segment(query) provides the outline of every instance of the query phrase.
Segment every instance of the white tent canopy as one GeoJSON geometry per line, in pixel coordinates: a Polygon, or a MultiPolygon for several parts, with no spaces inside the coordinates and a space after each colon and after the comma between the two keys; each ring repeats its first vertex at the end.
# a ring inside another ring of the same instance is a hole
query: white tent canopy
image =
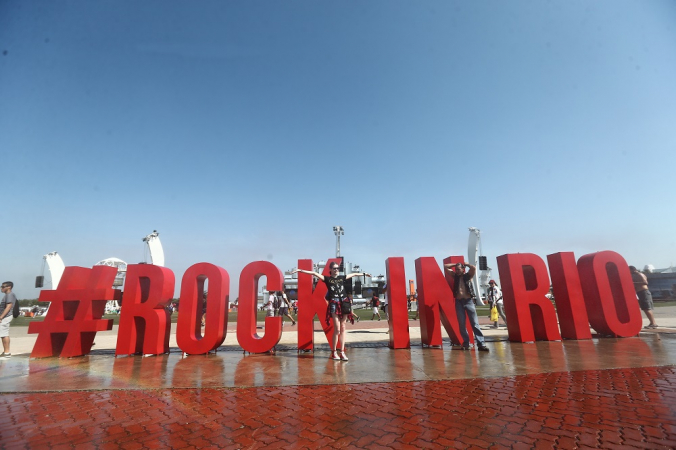
{"type": "Polygon", "coordinates": [[[119,258],[112,257],[99,261],[94,265],[103,265],[117,268],[117,274],[114,281],[113,286],[117,287],[123,285],[127,269],[127,263],[119,258]]]}

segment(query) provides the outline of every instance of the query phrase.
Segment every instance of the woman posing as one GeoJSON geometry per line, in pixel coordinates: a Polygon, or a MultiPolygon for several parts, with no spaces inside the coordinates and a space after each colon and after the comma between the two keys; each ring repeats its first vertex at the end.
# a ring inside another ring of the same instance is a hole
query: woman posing
{"type": "Polygon", "coordinates": [[[330,276],[326,277],[320,273],[299,269],[294,270],[292,273],[301,272],[307,274],[312,275],[325,283],[328,289],[326,298],[329,302],[327,309],[327,324],[333,323],[332,350],[331,358],[335,360],[340,360],[347,361],[348,358],[344,351],[345,345],[345,323],[348,317],[351,313],[350,301],[345,288],[345,281],[355,276],[360,276],[364,275],[370,277],[371,275],[367,273],[354,273],[347,275],[339,275],[339,265],[333,262],[330,267],[330,276]],[[337,345],[340,338],[341,348],[339,353],[337,349],[337,345]],[[348,303],[344,311],[343,309],[343,303],[348,303]]]}

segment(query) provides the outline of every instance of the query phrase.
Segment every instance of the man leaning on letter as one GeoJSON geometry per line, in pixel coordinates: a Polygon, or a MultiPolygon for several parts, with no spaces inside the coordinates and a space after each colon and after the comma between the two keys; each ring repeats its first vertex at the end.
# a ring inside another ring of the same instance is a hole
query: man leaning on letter
{"type": "Polygon", "coordinates": [[[470,322],[477,344],[477,350],[488,352],[489,350],[485,344],[485,340],[482,332],[479,326],[477,314],[469,282],[470,283],[476,271],[476,266],[469,264],[465,265],[461,263],[444,265],[445,269],[454,274],[454,283],[453,290],[455,298],[455,308],[462,340],[461,350],[469,350],[469,335],[466,326],[466,313],[469,318],[470,322]],[[465,268],[469,268],[466,274],[465,268]]]}

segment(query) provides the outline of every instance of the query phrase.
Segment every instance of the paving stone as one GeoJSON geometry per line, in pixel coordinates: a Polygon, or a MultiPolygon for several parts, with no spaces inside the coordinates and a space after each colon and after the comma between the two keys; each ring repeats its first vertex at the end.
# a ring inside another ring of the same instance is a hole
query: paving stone
{"type": "Polygon", "coordinates": [[[676,367],[656,367],[550,373],[486,379],[450,380],[229,389],[166,389],[20,393],[0,393],[0,436],[3,448],[149,448],[244,448],[466,448],[538,448],[673,448],[676,441],[676,367]]]}

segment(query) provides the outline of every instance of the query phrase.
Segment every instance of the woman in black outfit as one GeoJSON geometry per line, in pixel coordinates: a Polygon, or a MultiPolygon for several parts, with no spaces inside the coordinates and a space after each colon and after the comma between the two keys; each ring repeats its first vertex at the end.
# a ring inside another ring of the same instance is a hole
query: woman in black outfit
{"type": "Polygon", "coordinates": [[[320,273],[299,269],[294,270],[292,273],[300,272],[312,275],[325,283],[328,289],[326,298],[329,302],[327,309],[326,318],[327,324],[333,322],[332,351],[331,359],[347,361],[348,358],[344,351],[345,345],[345,321],[352,312],[343,312],[342,305],[345,302],[350,303],[345,287],[345,281],[353,277],[365,275],[370,277],[372,275],[365,273],[353,273],[346,276],[339,275],[339,264],[332,263],[330,269],[331,277],[326,277],[320,273]],[[340,337],[341,347],[340,354],[337,349],[337,344],[340,337]]]}

